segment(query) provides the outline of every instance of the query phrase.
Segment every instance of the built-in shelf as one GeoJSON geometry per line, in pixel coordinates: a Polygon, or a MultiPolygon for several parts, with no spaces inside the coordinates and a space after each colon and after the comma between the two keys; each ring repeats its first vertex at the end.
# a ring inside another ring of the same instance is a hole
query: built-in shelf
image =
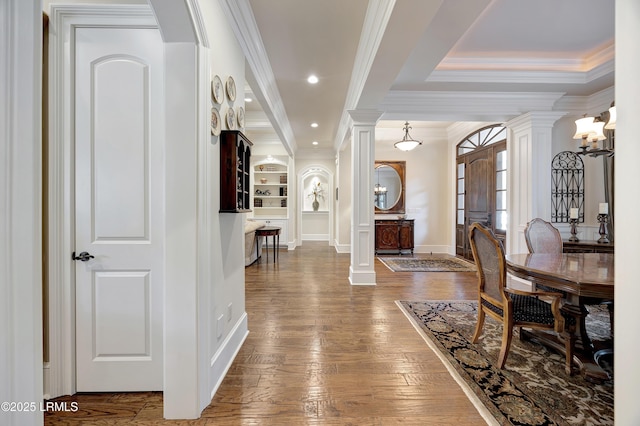
{"type": "Polygon", "coordinates": [[[285,216],[288,203],[288,169],[285,164],[271,163],[265,163],[257,165],[253,169],[254,174],[253,183],[254,188],[253,197],[253,207],[264,211],[267,209],[280,209],[285,211],[285,216]],[[280,206],[266,205],[264,204],[278,202],[280,206]]]}

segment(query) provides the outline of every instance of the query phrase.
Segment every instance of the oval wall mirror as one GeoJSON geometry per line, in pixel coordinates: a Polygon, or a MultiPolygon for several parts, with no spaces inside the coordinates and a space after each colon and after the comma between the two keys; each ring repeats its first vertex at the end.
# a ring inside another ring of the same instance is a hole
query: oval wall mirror
{"type": "Polygon", "coordinates": [[[374,175],[374,204],[376,213],[405,214],[405,204],[404,200],[405,186],[405,161],[376,161],[374,175]]]}

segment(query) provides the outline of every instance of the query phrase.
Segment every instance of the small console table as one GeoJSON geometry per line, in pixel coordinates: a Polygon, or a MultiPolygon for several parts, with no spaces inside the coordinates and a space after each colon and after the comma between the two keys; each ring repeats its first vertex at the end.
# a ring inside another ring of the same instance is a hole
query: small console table
{"type": "MultiPolygon", "coordinates": [[[[266,250],[265,250],[268,263],[268,238],[270,235],[273,239],[273,251],[274,263],[276,263],[278,257],[279,245],[279,238],[281,231],[281,227],[274,227],[264,226],[266,227],[258,228],[255,232],[257,237],[261,236],[265,237],[266,250]]],[[[258,252],[258,246],[256,243],[256,249],[258,252]]]]}
{"type": "Polygon", "coordinates": [[[377,219],[375,222],[375,255],[382,251],[396,251],[399,255],[408,250],[413,254],[414,248],[414,219],[377,219]]]}

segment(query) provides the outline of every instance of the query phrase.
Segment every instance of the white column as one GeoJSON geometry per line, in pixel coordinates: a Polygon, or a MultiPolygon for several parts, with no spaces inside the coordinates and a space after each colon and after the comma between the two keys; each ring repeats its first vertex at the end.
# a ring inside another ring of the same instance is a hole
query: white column
{"type": "Polygon", "coordinates": [[[351,261],[349,277],[351,285],[376,285],[376,279],[374,267],[374,206],[373,191],[375,148],[375,126],[381,115],[380,111],[370,110],[350,110],[349,114],[353,122],[351,147],[352,151],[352,192],[351,233],[351,261]]]}
{"type": "Polygon", "coordinates": [[[0,378],[0,402],[12,402],[36,405],[36,410],[0,411],[0,425],[42,425],[44,415],[40,410],[43,393],[42,295],[42,186],[41,113],[42,89],[41,85],[42,31],[42,11],[40,1],[9,0],[0,2],[0,79],[0,210],[0,378]]]}
{"type": "Polygon", "coordinates": [[[524,236],[524,229],[528,221],[536,217],[550,220],[551,212],[551,171],[552,149],[552,132],[554,123],[567,113],[563,112],[549,111],[551,112],[529,112],[504,124],[509,130],[507,137],[508,173],[508,210],[509,214],[506,249],[507,253],[519,253],[528,252],[524,236]]]}
{"type": "Polygon", "coordinates": [[[615,38],[616,42],[615,99],[617,113],[615,167],[615,224],[616,228],[615,267],[615,378],[615,423],[622,425],[640,424],[640,405],[637,397],[640,393],[640,364],[637,357],[640,352],[640,338],[637,330],[638,302],[640,298],[638,250],[638,242],[640,238],[640,227],[638,223],[638,213],[640,209],[640,199],[637,186],[640,179],[637,150],[637,118],[640,114],[640,83],[637,74],[640,64],[640,48],[636,42],[640,37],[640,3],[636,0],[617,0],[615,4],[615,38]]]}

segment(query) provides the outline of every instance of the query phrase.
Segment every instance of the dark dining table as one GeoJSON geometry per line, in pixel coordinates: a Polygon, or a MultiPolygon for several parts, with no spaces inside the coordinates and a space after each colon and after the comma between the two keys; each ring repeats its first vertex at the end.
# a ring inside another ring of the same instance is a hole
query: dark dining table
{"type": "Polygon", "coordinates": [[[571,355],[565,369],[568,374],[573,373],[573,363],[581,370],[587,379],[597,381],[609,379],[609,375],[596,361],[597,354],[612,350],[612,336],[609,342],[597,342],[605,348],[595,347],[587,333],[585,319],[589,313],[587,306],[597,304],[603,301],[614,301],[614,253],[573,253],[551,254],[533,253],[531,254],[512,254],[506,256],[507,271],[515,276],[532,282],[535,286],[563,293],[564,303],[562,310],[566,319],[565,330],[559,337],[550,333],[525,331],[527,337],[534,338],[553,347],[561,352],[565,352],[564,339],[570,339],[571,355]]]}

